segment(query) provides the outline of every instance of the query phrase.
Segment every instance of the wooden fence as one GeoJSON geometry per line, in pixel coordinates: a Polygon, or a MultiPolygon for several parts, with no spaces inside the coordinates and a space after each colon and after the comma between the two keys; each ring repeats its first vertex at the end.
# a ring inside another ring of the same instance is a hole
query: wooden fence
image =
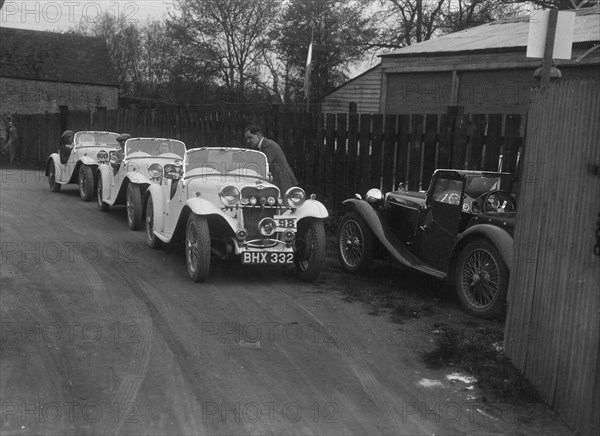
{"type": "Polygon", "coordinates": [[[554,84],[533,103],[530,109],[524,165],[528,170],[522,184],[514,238],[515,260],[509,283],[508,310],[504,343],[506,353],[538,390],[544,400],[563,416],[580,435],[600,435],[600,279],[600,145],[600,81],[583,81],[554,84]]]}
{"type": "Polygon", "coordinates": [[[59,114],[14,116],[21,136],[24,160],[44,162],[48,155],[56,149],[61,130],[104,130],[129,133],[135,136],[162,137],[181,139],[189,148],[205,146],[244,146],[243,130],[250,122],[261,125],[267,136],[277,141],[282,147],[302,187],[308,192],[313,193],[332,210],[339,211],[342,201],[358,192],[363,194],[372,187],[379,187],[386,191],[393,189],[401,181],[410,189],[427,189],[433,169],[445,168],[497,170],[501,162],[502,170],[517,173],[519,158],[523,151],[524,116],[516,114],[464,114],[454,108],[443,114],[386,115],[376,114],[324,114],[270,111],[254,112],[204,112],[176,108],[172,109],[121,109],[113,111],[85,112],[70,112],[67,119],[59,114]]]}

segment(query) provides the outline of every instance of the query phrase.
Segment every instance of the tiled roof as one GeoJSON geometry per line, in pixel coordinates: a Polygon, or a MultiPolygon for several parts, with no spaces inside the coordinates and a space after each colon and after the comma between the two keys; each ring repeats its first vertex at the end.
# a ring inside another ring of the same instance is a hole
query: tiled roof
{"type": "MultiPolygon", "coordinates": [[[[529,17],[521,17],[519,18],[505,19],[482,25],[429,40],[398,49],[380,56],[382,57],[426,53],[433,53],[456,52],[498,49],[521,48],[527,47],[529,27],[529,17]]],[[[600,7],[593,8],[577,11],[575,21],[573,43],[600,42],[600,7]]]]}
{"type": "Polygon", "coordinates": [[[5,77],[36,80],[99,85],[118,86],[118,82],[113,69],[106,44],[101,38],[70,34],[0,27],[0,77],[5,77]]]}

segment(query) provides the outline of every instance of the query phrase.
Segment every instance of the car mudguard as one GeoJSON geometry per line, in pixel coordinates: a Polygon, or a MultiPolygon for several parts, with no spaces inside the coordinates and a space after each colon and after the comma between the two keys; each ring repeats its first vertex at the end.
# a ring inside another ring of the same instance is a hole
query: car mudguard
{"type": "MultiPolygon", "coordinates": [[[[148,198],[152,196],[153,204],[153,227],[155,232],[164,232],[164,202],[162,198],[164,194],[161,185],[155,184],[151,184],[148,188],[145,193],[143,203],[145,205],[147,205],[148,198]]],[[[161,241],[164,237],[160,237],[161,241]]]]}
{"type": "Polygon", "coordinates": [[[328,212],[324,205],[320,202],[312,199],[307,199],[300,207],[294,210],[287,210],[281,215],[283,216],[287,215],[297,217],[299,221],[305,218],[318,218],[323,219],[329,216],[328,212]]]}
{"type": "Polygon", "coordinates": [[[127,173],[125,177],[131,182],[137,184],[151,184],[152,182],[148,177],[138,172],[131,171],[127,173]]]}
{"type": "Polygon", "coordinates": [[[185,204],[189,207],[191,211],[197,215],[203,216],[212,215],[216,215],[222,218],[226,221],[232,230],[234,232],[239,229],[239,225],[237,220],[227,215],[220,209],[211,202],[202,198],[194,197],[187,200],[185,204]]]}
{"type": "Polygon", "coordinates": [[[98,165],[98,161],[96,159],[89,156],[81,156],[79,159],[79,160],[78,164],[82,164],[92,166],[96,166],[98,165]]]}
{"type": "Polygon", "coordinates": [[[358,213],[365,221],[375,236],[387,250],[393,258],[402,264],[410,268],[415,269],[440,279],[446,278],[447,274],[443,271],[436,269],[425,263],[408,250],[402,243],[393,233],[389,227],[366,201],[357,199],[348,199],[343,202],[348,208],[358,213]]]}
{"type": "Polygon", "coordinates": [[[471,240],[475,235],[483,236],[487,238],[495,245],[509,270],[512,270],[514,255],[514,239],[507,231],[497,226],[488,224],[475,224],[462,233],[452,249],[451,258],[455,258],[455,256],[459,254],[460,250],[467,240],[471,240]]]}
{"type": "Polygon", "coordinates": [[[55,175],[56,183],[62,184],[65,184],[65,182],[61,182],[62,178],[62,174],[64,165],[60,162],[60,155],[57,153],[52,153],[49,157],[47,163],[45,171],[45,175],[48,176],[48,168],[50,163],[55,163],[56,173],[55,175]]]}
{"type": "MultiPolygon", "coordinates": [[[[100,164],[96,172],[97,175],[96,180],[100,179],[101,177],[103,188],[105,187],[109,187],[111,182],[110,171],[112,170],[110,166],[107,164],[100,164]]],[[[104,195],[105,190],[104,188],[103,190],[102,200],[106,200],[106,195],[104,195]]]]}

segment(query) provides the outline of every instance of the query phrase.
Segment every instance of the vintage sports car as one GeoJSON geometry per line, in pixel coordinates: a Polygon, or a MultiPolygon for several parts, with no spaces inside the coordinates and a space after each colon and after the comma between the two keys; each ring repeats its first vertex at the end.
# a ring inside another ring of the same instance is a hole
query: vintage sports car
{"type": "Polygon", "coordinates": [[[118,152],[112,153],[108,162],[99,166],[97,172],[97,202],[101,211],[108,211],[110,206],[126,204],[128,226],[133,230],[139,230],[143,224],[144,205],[142,200],[149,185],[162,183],[163,167],[177,161],[181,162],[186,150],[185,144],[179,140],[158,138],[131,138],[126,141],[122,155],[118,152]]]}
{"type": "Polygon", "coordinates": [[[78,184],[80,196],[84,201],[91,201],[95,191],[95,184],[94,175],[100,163],[108,162],[110,151],[118,149],[119,145],[116,139],[119,133],[98,131],[81,131],[74,134],[73,143],[74,147],[67,162],[62,165],[59,153],[52,153],[48,159],[46,169],[50,190],[57,193],[63,184],[78,184]]]}
{"type": "Polygon", "coordinates": [[[353,198],[344,201],[347,211],[338,228],[338,255],[342,266],[348,273],[364,270],[374,257],[390,256],[407,267],[455,284],[460,303],[468,313],[484,318],[498,317],[504,314],[510,269],[513,263],[513,233],[516,209],[515,199],[507,192],[511,182],[511,174],[505,173],[442,169],[434,171],[428,192],[417,192],[398,190],[383,195],[378,189],[369,190],[365,199],[353,198]]]}
{"type": "Polygon", "coordinates": [[[282,194],[278,187],[269,182],[270,177],[267,159],[264,153],[254,150],[235,148],[198,148],[187,151],[183,165],[165,165],[162,182],[149,187],[146,196],[146,233],[149,246],[154,248],[178,238],[185,239],[186,258],[188,273],[191,279],[197,282],[206,280],[209,274],[212,255],[222,259],[235,259],[244,264],[294,264],[300,279],[306,281],[315,281],[323,266],[325,253],[325,234],[323,221],[328,215],[326,208],[312,196],[308,198],[300,187],[292,187],[282,194]]]}

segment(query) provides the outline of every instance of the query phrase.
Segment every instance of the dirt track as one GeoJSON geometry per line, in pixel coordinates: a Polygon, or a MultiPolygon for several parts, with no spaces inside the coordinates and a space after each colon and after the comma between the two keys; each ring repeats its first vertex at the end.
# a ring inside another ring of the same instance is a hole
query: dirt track
{"type": "Polygon", "coordinates": [[[505,406],[490,414],[467,383],[447,380],[445,372],[427,370],[420,361],[420,351],[432,341],[417,322],[400,326],[381,316],[372,316],[361,304],[346,302],[326,272],[313,286],[300,283],[289,268],[244,267],[235,263],[215,263],[208,283],[194,284],[187,276],[182,246],[153,251],[145,245],[143,233],[129,231],[122,206],[102,214],[94,203],[81,202],[75,185],[64,186],[60,193],[50,193],[40,172],[4,169],[0,173],[1,306],[0,369],[2,423],[0,434],[195,434],[317,434],[322,435],[361,434],[566,434],[569,430],[548,410],[525,411],[505,406]]]}

